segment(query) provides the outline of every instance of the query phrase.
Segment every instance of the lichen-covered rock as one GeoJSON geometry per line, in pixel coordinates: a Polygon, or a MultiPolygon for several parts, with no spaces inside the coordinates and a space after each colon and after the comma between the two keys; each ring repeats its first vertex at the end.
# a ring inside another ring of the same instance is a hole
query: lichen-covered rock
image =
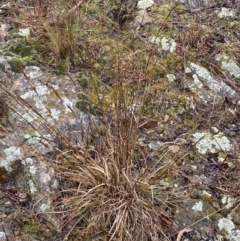
{"type": "Polygon", "coordinates": [[[218,222],[218,227],[220,231],[227,240],[236,241],[240,240],[240,230],[236,229],[235,224],[230,219],[226,218],[220,218],[218,222]]]}
{"type": "Polygon", "coordinates": [[[220,54],[216,56],[216,59],[220,64],[221,69],[225,72],[226,72],[227,75],[232,76],[238,79],[240,79],[240,68],[238,64],[232,59],[226,55],[220,55],[220,54]]]}
{"type": "Polygon", "coordinates": [[[60,230],[60,225],[54,215],[48,213],[51,208],[52,201],[57,195],[58,184],[55,175],[54,170],[51,166],[56,158],[57,151],[68,147],[63,143],[70,140],[77,147],[83,146],[86,140],[88,130],[89,120],[87,115],[80,112],[75,106],[77,95],[76,85],[67,77],[57,78],[44,73],[36,66],[24,68],[24,74],[18,74],[12,75],[12,80],[7,79],[7,77],[2,74],[1,78],[7,81],[1,83],[1,90],[7,97],[7,104],[9,108],[8,117],[8,123],[6,123],[5,131],[0,140],[0,168],[5,178],[1,180],[3,184],[10,181],[14,182],[18,189],[25,193],[29,193],[33,202],[35,210],[38,213],[56,229],[60,230]]]}
{"type": "Polygon", "coordinates": [[[223,97],[227,97],[231,99],[239,99],[239,94],[222,80],[218,78],[213,76],[206,68],[198,64],[192,62],[191,61],[185,69],[185,72],[187,76],[185,84],[194,92],[196,93],[201,103],[206,104],[217,102],[219,102],[223,97]]]}
{"type": "Polygon", "coordinates": [[[226,152],[230,151],[232,147],[230,140],[222,133],[220,132],[214,135],[208,132],[197,132],[193,134],[193,140],[195,144],[196,142],[196,147],[199,153],[203,154],[210,153],[216,153],[221,151],[226,152]]]}

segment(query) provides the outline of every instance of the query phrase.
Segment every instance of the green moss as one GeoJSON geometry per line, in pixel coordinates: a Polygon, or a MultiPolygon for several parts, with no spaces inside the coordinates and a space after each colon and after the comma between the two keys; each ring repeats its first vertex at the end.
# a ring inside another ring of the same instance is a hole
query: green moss
{"type": "Polygon", "coordinates": [[[164,179],[167,183],[172,184],[175,179],[175,176],[173,175],[169,175],[164,179]]]}
{"type": "MultiPolygon", "coordinates": [[[[168,16],[172,6],[169,5],[171,4],[154,4],[151,8],[151,15],[154,21],[154,22],[159,23],[163,23],[167,16],[168,16]]],[[[169,18],[169,22],[171,19],[172,18],[169,18]]]]}
{"type": "Polygon", "coordinates": [[[89,86],[89,79],[86,77],[85,76],[77,78],[77,81],[82,88],[85,89],[89,86]]]}
{"type": "Polygon", "coordinates": [[[12,38],[18,39],[19,38],[25,39],[24,38],[26,37],[24,36],[20,33],[13,33],[11,34],[12,38]]]}
{"type": "Polygon", "coordinates": [[[205,191],[203,191],[201,195],[202,200],[209,203],[212,201],[212,195],[205,191]]]}
{"type": "Polygon", "coordinates": [[[3,50],[3,55],[6,56],[13,57],[16,55],[14,53],[8,50],[3,50]]]}
{"type": "Polygon", "coordinates": [[[24,222],[23,229],[27,234],[31,234],[31,235],[41,232],[42,228],[40,222],[34,221],[27,221],[25,224],[24,222]]]}
{"type": "Polygon", "coordinates": [[[15,72],[21,72],[21,70],[24,66],[24,62],[23,59],[19,56],[14,56],[16,57],[12,57],[9,61],[8,59],[8,62],[10,66],[12,71],[15,72]]]}
{"type": "Polygon", "coordinates": [[[7,122],[6,118],[0,118],[0,125],[1,125],[5,127],[7,126],[7,122]]]}
{"type": "Polygon", "coordinates": [[[56,65],[55,72],[57,75],[62,75],[66,73],[66,69],[67,69],[65,64],[63,63],[59,63],[56,65]]]}
{"type": "Polygon", "coordinates": [[[184,14],[186,11],[186,9],[183,4],[181,5],[179,4],[174,10],[177,14],[178,15],[184,14]]]}
{"type": "Polygon", "coordinates": [[[183,62],[184,61],[180,60],[179,56],[174,53],[168,53],[160,59],[159,60],[159,65],[163,66],[162,67],[163,75],[165,75],[169,73],[171,71],[177,69],[182,69],[183,67],[183,62]]]}
{"type": "Polygon", "coordinates": [[[9,47],[9,51],[13,52],[14,53],[23,57],[28,56],[31,54],[31,49],[32,49],[28,42],[26,41],[21,42],[23,43],[16,43],[16,44],[9,47]]]}
{"type": "Polygon", "coordinates": [[[0,63],[0,70],[4,71],[5,69],[5,64],[4,63],[0,63]]]}
{"type": "Polygon", "coordinates": [[[90,100],[88,95],[86,93],[82,92],[78,94],[78,99],[79,99],[76,104],[76,107],[80,110],[85,113],[89,113],[93,115],[96,115],[96,113],[95,109],[90,100]]]}

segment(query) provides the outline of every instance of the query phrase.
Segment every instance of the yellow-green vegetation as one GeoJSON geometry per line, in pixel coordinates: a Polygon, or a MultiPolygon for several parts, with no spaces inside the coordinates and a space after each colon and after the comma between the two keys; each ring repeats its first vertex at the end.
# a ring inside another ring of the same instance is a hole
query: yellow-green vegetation
{"type": "Polygon", "coordinates": [[[23,230],[28,234],[33,235],[37,233],[40,233],[42,231],[42,227],[41,223],[34,220],[30,221],[32,220],[30,220],[26,221],[23,225],[23,230]]]}

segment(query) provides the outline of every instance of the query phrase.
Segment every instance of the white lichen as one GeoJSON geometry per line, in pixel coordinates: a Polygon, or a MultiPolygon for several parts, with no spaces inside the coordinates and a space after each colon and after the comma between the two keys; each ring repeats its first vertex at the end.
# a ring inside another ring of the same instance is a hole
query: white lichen
{"type": "Polygon", "coordinates": [[[27,158],[23,160],[22,159],[22,164],[25,165],[29,164],[32,165],[33,163],[33,159],[31,158],[27,158]]]}
{"type": "Polygon", "coordinates": [[[54,183],[50,186],[53,188],[58,188],[59,186],[59,184],[57,180],[56,179],[52,182],[54,183]]]}
{"type": "Polygon", "coordinates": [[[46,96],[44,95],[48,94],[49,90],[45,85],[36,85],[35,89],[36,87],[36,92],[37,92],[39,96],[46,96]]]}
{"type": "Polygon", "coordinates": [[[197,170],[198,167],[195,165],[191,165],[192,170],[197,170]]]}
{"type": "Polygon", "coordinates": [[[176,78],[174,74],[167,74],[166,76],[169,82],[172,82],[176,80],[176,78]]]}
{"type": "Polygon", "coordinates": [[[29,110],[28,112],[23,114],[21,117],[21,119],[23,119],[30,123],[37,119],[37,116],[33,111],[29,110]]]}
{"type": "Polygon", "coordinates": [[[22,159],[22,164],[26,166],[26,164],[29,168],[29,172],[33,175],[35,175],[37,170],[35,166],[34,167],[34,162],[32,158],[27,158],[23,160],[22,159]]]}
{"type": "Polygon", "coordinates": [[[236,13],[234,10],[228,8],[222,7],[220,11],[217,11],[218,17],[222,18],[227,17],[235,17],[236,13]]]}
{"type": "Polygon", "coordinates": [[[224,207],[228,209],[231,208],[233,206],[234,202],[234,198],[228,195],[224,195],[221,200],[222,204],[226,206],[224,207]]]}
{"type": "Polygon", "coordinates": [[[196,203],[192,208],[192,210],[196,211],[197,212],[202,212],[203,210],[203,202],[200,201],[196,203]]]}
{"type": "Polygon", "coordinates": [[[51,114],[52,118],[58,120],[61,113],[61,111],[56,109],[51,109],[51,114]]]}
{"type": "Polygon", "coordinates": [[[22,156],[22,154],[20,148],[14,146],[10,147],[2,151],[5,153],[6,157],[3,161],[0,162],[0,166],[5,168],[7,171],[11,171],[12,170],[11,166],[16,160],[20,160],[22,156]]]}
{"type": "Polygon", "coordinates": [[[159,184],[164,187],[167,188],[171,186],[171,184],[165,180],[163,179],[159,181],[159,184]]]}
{"type": "Polygon", "coordinates": [[[231,230],[235,228],[235,227],[234,223],[230,220],[226,218],[221,218],[218,223],[218,226],[221,232],[221,230],[226,230],[224,231],[228,232],[228,235],[231,231],[231,230]]]}
{"type": "Polygon", "coordinates": [[[216,61],[220,62],[222,70],[225,71],[227,71],[229,75],[230,75],[236,78],[240,78],[240,68],[235,61],[225,54],[218,54],[215,59],[216,59],[216,61]]]}
{"type": "Polygon", "coordinates": [[[30,192],[33,194],[37,192],[37,190],[35,186],[35,185],[32,180],[28,180],[28,184],[30,189],[30,192]]]}
{"type": "Polygon", "coordinates": [[[159,45],[161,43],[161,39],[155,36],[150,36],[149,38],[148,36],[148,41],[153,44],[159,45]]]}
{"type": "Polygon", "coordinates": [[[49,205],[45,203],[43,204],[41,204],[40,209],[43,213],[44,212],[50,209],[50,205],[49,205]]]}
{"type": "Polygon", "coordinates": [[[174,39],[169,39],[165,37],[163,38],[162,38],[161,42],[162,48],[163,50],[173,52],[176,50],[176,43],[174,39]]]}
{"type": "Polygon", "coordinates": [[[25,93],[26,94],[21,95],[21,98],[25,99],[25,100],[33,95],[33,91],[29,91],[25,93]]]}
{"type": "Polygon", "coordinates": [[[49,93],[49,89],[46,86],[42,85],[36,85],[35,88],[35,90],[33,90],[29,91],[22,95],[20,96],[24,99],[28,99],[26,98],[37,96],[37,95],[40,96],[45,96],[49,93]]]}
{"type": "Polygon", "coordinates": [[[39,142],[39,138],[28,134],[27,134],[23,136],[25,137],[24,138],[28,140],[26,141],[30,144],[34,144],[33,145],[39,142]]]}
{"type": "Polygon", "coordinates": [[[26,134],[25,133],[24,138],[27,139],[27,143],[31,145],[36,145],[36,144],[40,145],[41,143],[48,144],[49,144],[49,141],[47,141],[52,139],[52,136],[49,134],[40,135],[40,133],[36,131],[31,135],[30,134],[26,134]]]}
{"type": "Polygon", "coordinates": [[[148,41],[153,44],[159,45],[161,44],[162,49],[165,51],[174,52],[176,49],[176,43],[174,39],[171,39],[164,37],[161,39],[155,36],[150,36],[149,38],[148,36],[148,41]]]}
{"type": "Polygon", "coordinates": [[[217,79],[213,78],[209,71],[205,68],[199,65],[192,62],[190,62],[188,66],[185,70],[185,73],[189,73],[192,72],[193,74],[194,81],[192,85],[190,82],[189,86],[190,88],[194,85],[196,89],[199,85],[199,88],[200,90],[202,85],[198,82],[201,81],[203,85],[204,84],[208,86],[208,88],[218,95],[221,96],[224,94],[225,94],[230,97],[234,97],[238,94],[235,91],[222,81],[219,79],[217,79]]]}
{"type": "Polygon", "coordinates": [[[35,175],[37,170],[35,166],[30,166],[29,168],[29,172],[33,175],[35,175]]]}
{"type": "Polygon", "coordinates": [[[34,79],[40,77],[43,73],[40,68],[36,66],[32,66],[31,69],[31,71],[29,73],[29,77],[30,79],[34,79]]]}
{"type": "Polygon", "coordinates": [[[20,28],[19,30],[19,34],[24,37],[29,37],[30,35],[30,28],[20,28]]]}
{"type": "Polygon", "coordinates": [[[220,132],[218,134],[212,135],[211,133],[207,132],[198,132],[193,134],[193,141],[196,143],[196,147],[199,153],[204,154],[205,154],[208,152],[212,153],[216,153],[219,151],[221,151],[226,152],[231,150],[232,146],[229,139],[220,132]]]}
{"type": "Polygon", "coordinates": [[[234,61],[230,60],[227,62],[223,61],[222,64],[222,69],[226,70],[230,73],[229,74],[237,78],[240,78],[240,68],[234,61]]]}
{"type": "Polygon", "coordinates": [[[187,67],[185,69],[185,73],[191,73],[192,72],[191,68],[187,67]]]}
{"type": "MultiPolygon", "coordinates": [[[[21,96],[22,98],[26,100],[26,99],[31,98],[30,100],[35,103],[35,107],[37,108],[40,115],[44,117],[47,115],[48,111],[44,103],[45,102],[48,100],[47,94],[49,94],[49,90],[46,86],[42,85],[36,85],[34,90],[29,91],[22,95],[21,96]]],[[[34,111],[28,110],[26,114],[25,112],[22,116],[24,118],[29,122],[32,122],[36,120],[36,118],[38,118],[40,117],[33,112],[34,111]]]]}
{"type": "Polygon", "coordinates": [[[190,86],[189,87],[193,90],[201,89],[203,86],[202,82],[199,80],[197,75],[195,74],[193,74],[192,78],[193,76],[193,83],[188,85],[190,86]]]}
{"type": "Polygon", "coordinates": [[[150,149],[155,150],[155,151],[159,149],[161,147],[156,143],[149,143],[148,145],[150,149]]]}
{"type": "Polygon", "coordinates": [[[71,109],[72,109],[74,104],[72,104],[74,103],[67,98],[66,97],[62,97],[63,105],[65,107],[64,110],[65,108],[65,113],[71,113],[72,112],[71,109]]]}
{"type": "Polygon", "coordinates": [[[6,238],[6,234],[4,232],[0,232],[0,236],[1,240],[5,240],[6,238]]]}
{"type": "Polygon", "coordinates": [[[154,4],[154,1],[152,0],[141,0],[139,1],[138,2],[138,8],[141,9],[145,10],[150,7],[154,4]]]}
{"type": "Polygon", "coordinates": [[[219,129],[218,128],[213,126],[212,128],[211,126],[212,131],[216,134],[219,133],[219,129]]]}
{"type": "Polygon", "coordinates": [[[218,224],[219,230],[224,233],[227,233],[226,236],[227,239],[233,241],[239,241],[240,239],[240,230],[235,230],[235,224],[229,219],[225,218],[221,218],[220,220],[219,218],[218,224]]]}

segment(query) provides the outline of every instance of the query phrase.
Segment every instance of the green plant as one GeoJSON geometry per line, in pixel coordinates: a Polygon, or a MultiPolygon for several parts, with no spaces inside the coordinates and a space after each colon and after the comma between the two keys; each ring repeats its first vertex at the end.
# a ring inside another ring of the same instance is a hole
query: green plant
{"type": "Polygon", "coordinates": [[[16,57],[12,57],[8,62],[10,66],[12,71],[15,72],[21,72],[22,69],[24,65],[24,62],[20,56],[14,56],[16,57]]]}

